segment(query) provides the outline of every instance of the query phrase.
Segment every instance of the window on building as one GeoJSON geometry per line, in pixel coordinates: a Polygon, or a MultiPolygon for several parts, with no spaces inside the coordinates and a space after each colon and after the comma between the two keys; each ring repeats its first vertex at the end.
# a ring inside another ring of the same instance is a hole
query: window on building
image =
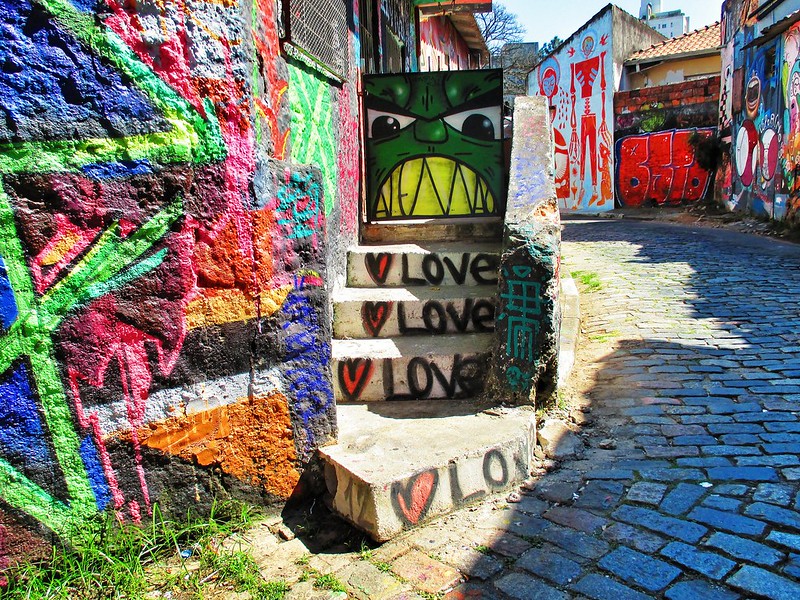
{"type": "Polygon", "coordinates": [[[338,78],[344,78],[347,71],[348,54],[347,49],[348,30],[347,7],[346,0],[281,0],[281,6],[284,49],[290,54],[303,61],[312,63],[338,78]]]}

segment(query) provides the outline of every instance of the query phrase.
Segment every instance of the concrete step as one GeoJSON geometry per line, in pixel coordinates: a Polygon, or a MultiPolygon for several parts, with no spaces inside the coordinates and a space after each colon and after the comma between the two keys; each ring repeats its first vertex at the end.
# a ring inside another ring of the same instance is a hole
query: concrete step
{"type": "MultiPolygon", "coordinates": [[[[355,247],[348,254],[348,287],[376,287],[460,285],[496,285],[501,248],[500,243],[470,243],[462,241],[446,243],[387,244],[355,247]]],[[[416,239],[431,239],[419,234],[416,239]]]]}
{"type": "Polygon", "coordinates": [[[489,362],[488,353],[494,336],[490,333],[474,333],[347,340],[333,339],[332,346],[335,396],[338,402],[349,402],[395,400],[428,400],[477,397],[484,387],[489,362]]]}
{"type": "Polygon", "coordinates": [[[363,224],[361,230],[362,241],[368,243],[402,243],[409,242],[414,243],[420,240],[455,241],[467,242],[471,241],[500,241],[502,237],[503,223],[503,217],[471,217],[469,218],[450,218],[420,219],[372,222],[363,224]]]}
{"type": "Polygon", "coordinates": [[[390,337],[404,335],[486,332],[494,331],[497,300],[497,287],[493,285],[478,286],[455,286],[403,288],[346,288],[334,296],[334,317],[333,326],[334,336],[338,338],[357,338],[390,337]]]}
{"type": "Polygon", "coordinates": [[[484,413],[474,402],[443,401],[342,405],[338,407],[339,444],[319,449],[325,465],[325,476],[333,510],[378,541],[383,542],[435,516],[444,514],[490,493],[511,487],[527,477],[535,441],[535,414],[530,407],[517,409],[493,409],[484,413]]]}

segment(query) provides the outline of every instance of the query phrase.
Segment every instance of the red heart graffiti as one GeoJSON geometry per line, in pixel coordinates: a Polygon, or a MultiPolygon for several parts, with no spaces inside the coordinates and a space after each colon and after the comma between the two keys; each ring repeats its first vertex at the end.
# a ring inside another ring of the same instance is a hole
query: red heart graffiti
{"type": "Polygon", "coordinates": [[[362,307],[362,319],[365,327],[373,337],[377,337],[391,313],[392,306],[392,302],[365,302],[362,307]]]}
{"type": "Polygon", "coordinates": [[[429,470],[421,473],[409,479],[405,485],[401,482],[393,482],[391,497],[397,516],[408,525],[416,525],[426,514],[430,507],[438,485],[439,476],[437,470],[429,470]]]}
{"type": "Polygon", "coordinates": [[[392,263],[393,256],[388,253],[367,253],[365,256],[365,265],[370,276],[376,284],[381,285],[385,283],[389,271],[392,263]]]}
{"type": "Polygon", "coordinates": [[[361,393],[371,377],[373,370],[373,363],[371,359],[356,358],[338,362],[338,372],[340,387],[349,401],[357,400],[360,397],[361,393]]]}

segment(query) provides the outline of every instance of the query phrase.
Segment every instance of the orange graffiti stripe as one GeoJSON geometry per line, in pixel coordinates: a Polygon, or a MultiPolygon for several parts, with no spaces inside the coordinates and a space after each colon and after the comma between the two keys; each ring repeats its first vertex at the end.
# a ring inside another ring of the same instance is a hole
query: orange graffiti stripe
{"type": "Polygon", "coordinates": [[[291,290],[291,285],[286,285],[261,293],[257,300],[252,296],[238,289],[223,289],[219,290],[211,289],[202,290],[201,295],[193,299],[188,303],[186,311],[187,325],[189,329],[250,320],[259,317],[267,317],[275,313],[282,305],[291,290]]]}

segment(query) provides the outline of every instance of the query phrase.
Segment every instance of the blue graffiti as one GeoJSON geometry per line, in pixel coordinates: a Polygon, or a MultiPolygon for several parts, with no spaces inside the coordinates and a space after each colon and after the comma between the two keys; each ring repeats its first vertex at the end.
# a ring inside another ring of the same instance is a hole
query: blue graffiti
{"type": "Polygon", "coordinates": [[[97,507],[99,511],[104,511],[112,499],[111,492],[106,479],[98,454],[94,439],[91,435],[87,435],[82,441],[80,447],[80,454],[88,473],[90,484],[95,495],[97,507]]]}
{"type": "Polygon", "coordinates": [[[153,172],[153,168],[151,164],[148,160],[139,160],[135,161],[129,161],[113,162],[98,164],[90,164],[82,167],[83,173],[88,177],[97,180],[109,179],[137,175],[148,174],[153,172]]]}
{"type": "Polygon", "coordinates": [[[6,267],[1,255],[0,257],[0,332],[8,329],[14,322],[18,315],[18,311],[13,290],[11,286],[6,267]]]}
{"type": "Polygon", "coordinates": [[[135,88],[130,80],[98,57],[93,55],[77,40],[59,27],[49,14],[29,0],[0,0],[0,91],[0,105],[6,117],[0,121],[0,141],[32,141],[118,137],[169,130],[169,125],[141,92],[135,88]]]}
{"type": "Polygon", "coordinates": [[[318,315],[306,296],[298,290],[288,295],[282,310],[286,319],[282,327],[287,334],[285,339],[286,351],[286,360],[289,366],[286,373],[289,384],[289,393],[295,414],[301,419],[306,438],[304,445],[306,452],[315,447],[316,433],[315,424],[328,419],[328,410],[334,405],[334,396],[329,374],[329,367],[331,359],[331,350],[319,322],[318,315]]]}
{"type": "Polygon", "coordinates": [[[0,454],[11,464],[28,473],[49,473],[54,463],[36,397],[29,377],[28,366],[21,361],[0,377],[0,454]]]}

